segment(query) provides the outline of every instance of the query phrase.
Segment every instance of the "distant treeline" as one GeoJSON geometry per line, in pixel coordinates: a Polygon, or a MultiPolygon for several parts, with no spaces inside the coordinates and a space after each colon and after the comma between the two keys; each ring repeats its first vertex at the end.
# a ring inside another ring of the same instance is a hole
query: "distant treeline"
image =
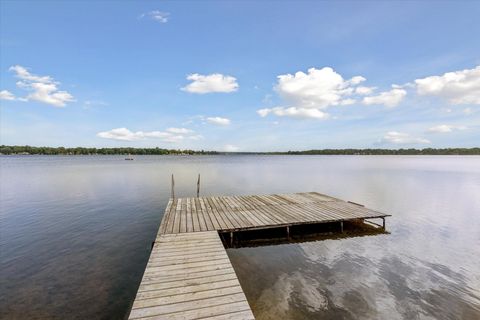
{"type": "MultiPolygon", "coordinates": [[[[8,155],[15,154],[48,155],[127,155],[125,154],[137,155],[203,155],[226,154],[228,152],[208,151],[181,150],[156,148],[91,148],[77,147],[73,148],[57,147],[9,146],[2,145],[0,148],[0,154],[8,155]]],[[[249,154],[272,155],[480,155],[480,148],[445,148],[437,149],[433,148],[417,149],[326,149],[299,151],[275,152],[236,152],[227,154],[249,154]]]]}
{"type": "Polygon", "coordinates": [[[186,154],[190,155],[197,154],[217,154],[217,152],[211,151],[203,151],[166,149],[158,148],[93,148],[77,147],[73,148],[57,147],[44,147],[22,146],[8,146],[2,145],[0,148],[0,154],[8,155],[13,154],[47,155],[125,155],[129,154],[134,155],[167,155],[171,154],[175,155],[182,154],[186,154]]]}
{"type": "Polygon", "coordinates": [[[480,155],[480,148],[432,148],[416,149],[412,148],[410,149],[324,149],[318,150],[296,151],[289,151],[282,154],[303,155],[480,155]]]}

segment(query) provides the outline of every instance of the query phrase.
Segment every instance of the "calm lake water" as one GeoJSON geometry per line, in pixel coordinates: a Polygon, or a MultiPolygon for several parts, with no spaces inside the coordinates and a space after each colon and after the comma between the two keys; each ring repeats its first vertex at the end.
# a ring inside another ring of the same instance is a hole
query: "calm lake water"
{"type": "Polygon", "coordinates": [[[170,174],[175,173],[177,196],[195,195],[197,173],[202,173],[202,195],[219,195],[315,191],[364,204],[368,207],[394,215],[387,219],[388,234],[374,236],[227,250],[257,319],[480,319],[480,157],[438,156],[137,156],[135,161],[125,161],[123,156],[2,156],[0,160],[0,249],[1,259],[0,292],[0,319],[122,319],[127,316],[148,259],[150,246],[154,238],[170,193],[170,174]]]}

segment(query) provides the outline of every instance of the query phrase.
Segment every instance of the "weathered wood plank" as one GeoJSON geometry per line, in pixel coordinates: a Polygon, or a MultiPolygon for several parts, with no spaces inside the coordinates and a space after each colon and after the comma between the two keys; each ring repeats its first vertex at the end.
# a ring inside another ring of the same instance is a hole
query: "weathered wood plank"
{"type": "Polygon", "coordinates": [[[168,222],[170,214],[172,207],[172,199],[169,199],[166,209],[159,228],[159,233],[161,234],[165,233],[167,225],[167,220],[168,222]]]}
{"type": "Polygon", "coordinates": [[[180,228],[180,232],[183,233],[187,232],[187,198],[182,198],[184,199],[179,199],[179,201],[182,200],[181,203],[181,211],[180,228]]]}
{"type": "Polygon", "coordinates": [[[227,204],[225,202],[221,197],[216,197],[217,202],[221,207],[224,212],[228,217],[236,229],[237,228],[246,228],[250,226],[250,224],[249,224],[243,220],[242,216],[240,216],[237,212],[233,211],[231,207],[227,204]]]}
{"type": "Polygon", "coordinates": [[[173,277],[173,276],[163,278],[157,277],[150,279],[143,279],[141,284],[139,288],[139,292],[144,291],[156,290],[164,288],[169,288],[192,285],[200,284],[205,283],[211,283],[216,281],[220,281],[228,279],[237,279],[234,271],[230,269],[223,269],[221,270],[212,270],[194,273],[190,273],[173,277]]]}
{"type": "Polygon", "coordinates": [[[181,212],[182,199],[177,199],[177,204],[175,212],[175,222],[173,228],[173,233],[177,233],[180,232],[180,228],[181,212]]]}
{"type": "MultiPolygon", "coordinates": [[[[225,287],[215,288],[211,290],[207,290],[184,293],[177,294],[169,296],[156,297],[141,299],[136,300],[131,309],[138,309],[150,307],[162,306],[167,305],[184,303],[193,301],[198,300],[209,299],[213,298],[220,297],[242,293],[242,288],[238,285],[234,285],[229,287],[225,287]]],[[[241,296],[240,301],[245,300],[241,296]]]]}
{"type": "MultiPolygon", "coordinates": [[[[245,297],[243,293],[237,293],[228,295],[216,297],[212,297],[199,300],[188,301],[171,304],[161,305],[154,306],[146,308],[132,309],[130,316],[132,319],[152,316],[165,315],[172,313],[179,312],[186,310],[191,310],[200,309],[208,307],[214,307],[220,305],[227,304],[231,304],[241,302],[246,302],[245,297]]],[[[215,308],[210,308],[213,312],[215,308]]]]}
{"type": "Polygon", "coordinates": [[[171,288],[162,288],[157,290],[153,290],[141,292],[137,295],[136,300],[139,300],[169,296],[180,294],[193,293],[197,292],[229,287],[235,286],[239,287],[239,283],[237,279],[234,278],[221,281],[216,281],[198,284],[197,283],[193,284],[187,285],[182,282],[180,286],[175,287],[171,288]]]}
{"type": "MultiPolygon", "coordinates": [[[[220,303],[211,305],[211,304],[196,309],[174,312],[166,314],[153,315],[149,317],[142,317],[142,319],[164,319],[175,320],[196,319],[200,319],[209,317],[222,316],[231,313],[239,312],[240,311],[244,312],[250,310],[246,301],[242,301],[234,302],[229,303],[224,301],[218,301],[220,303]]],[[[250,316],[243,319],[253,319],[252,313],[250,316]]],[[[133,320],[138,317],[132,317],[133,320]]]]}
{"type": "Polygon", "coordinates": [[[202,202],[204,209],[205,207],[205,211],[210,219],[211,222],[214,229],[215,230],[220,230],[224,228],[225,228],[225,226],[220,224],[220,223],[209,204],[207,200],[207,198],[200,198],[201,204],[202,202]]]}

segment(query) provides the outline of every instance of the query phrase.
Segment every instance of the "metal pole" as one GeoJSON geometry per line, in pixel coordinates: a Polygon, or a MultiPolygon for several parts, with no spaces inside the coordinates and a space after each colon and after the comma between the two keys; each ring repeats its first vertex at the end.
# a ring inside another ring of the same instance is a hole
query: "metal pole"
{"type": "Polygon", "coordinates": [[[200,174],[198,174],[197,187],[197,198],[199,197],[200,185],[200,174]]]}
{"type": "Polygon", "coordinates": [[[171,198],[175,199],[173,198],[175,198],[174,187],[175,183],[174,180],[174,176],[172,173],[171,178],[171,198]]]}

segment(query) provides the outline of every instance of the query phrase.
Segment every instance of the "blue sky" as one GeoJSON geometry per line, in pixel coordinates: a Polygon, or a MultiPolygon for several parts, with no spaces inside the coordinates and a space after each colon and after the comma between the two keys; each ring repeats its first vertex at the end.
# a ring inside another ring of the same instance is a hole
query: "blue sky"
{"type": "Polygon", "coordinates": [[[243,2],[87,1],[66,2],[54,1],[1,1],[0,88],[1,144],[16,145],[112,147],[119,146],[179,148],[237,151],[274,151],[331,148],[479,147],[480,135],[480,42],[475,34],[480,34],[480,2],[379,2],[266,2],[243,2]]]}

